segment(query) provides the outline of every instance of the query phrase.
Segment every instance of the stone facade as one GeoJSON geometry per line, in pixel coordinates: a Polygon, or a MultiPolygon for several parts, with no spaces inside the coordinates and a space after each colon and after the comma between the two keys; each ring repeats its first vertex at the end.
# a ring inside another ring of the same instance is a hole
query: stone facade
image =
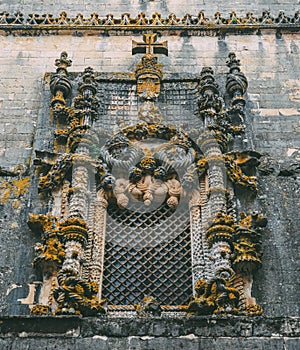
{"type": "MultiPolygon", "coordinates": [[[[141,57],[132,56],[132,41],[140,41],[144,32],[155,31],[168,43],[168,56],[159,56],[165,77],[189,79],[196,74],[199,79],[202,67],[211,66],[221,90],[225,91],[227,69],[225,62],[230,52],[235,52],[242,65],[242,70],[248,80],[246,98],[246,132],[237,144],[236,148],[252,149],[262,154],[258,168],[258,199],[241,196],[238,206],[249,213],[254,210],[263,212],[269,222],[262,236],[263,263],[261,269],[256,273],[253,284],[254,295],[264,310],[263,319],[232,318],[216,319],[207,317],[193,320],[140,320],[144,333],[138,333],[139,324],[134,325],[129,331],[125,329],[121,320],[82,320],[79,327],[77,318],[59,318],[63,331],[59,330],[60,336],[71,338],[59,340],[61,348],[95,346],[106,349],[126,348],[131,349],[185,348],[189,349],[208,348],[223,349],[228,348],[295,349],[299,346],[297,318],[299,314],[298,261],[299,240],[297,236],[299,224],[299,184],[300,132],[299,118],[300,86],[299,49],[300,45],[299,22],[292,21],[298,8],[296,1],[256,1],[250,4],[244,1],[211,3],[202,1],[113,1],[99,4],[91,1],[67,1],[56,3],[46,1],[29,4],[13,1],[0,3],[0,11],[7,11],[12,19],[15,11],[21,11],[26,19],[33,13],[49,13],[60,19],[62,11],[67,11],[68,17],[74,19],[79,12],[87,19],[94,11],[104,20],[110,12],[116,20],[129,12],[134,19],[143,11],[150,20],[155,12],[159,12],[164,19],[174,12],[180,22],[188,12],[194,19],[202,9],[208,19],[215,20],[215,12],[220,11],[227,22],[222,24],[170,26],[158,24],[156,29],[104,26],[97,28],[69,25],[46,27],[7,23],[0,21],[0,103],[1,119],[0,152],[1,162],[0,245],[3,251],[0,258],[1,312],[2,317],[1,340],[4,349],[13,347],[17,349],[38,345],[51,349],[51,341],[43,339],[47,325],[28,335],[29,331],[22,326],[11,329],[11,324],[22,322],[35,324],[36,320],[11,316],[29,315],[28,305],[36,302],[34,294],[38,281],[36,273],[31,264],[34,255],[33,246],[38,240],[27,227],[29,212],[40,213],[42,209],[37,196],[37,177],[33,177],[35,150],[47,149],[53,131],[49,126],[50,81],[54,62],[64,50],[73,62],[68,70],[75,80],[77,75],[90,65],[99,75],[113,78],[115,74],[132,74],[141,57]],[[246,13],[251,11],[257,20],[256,24],[229,23],[231,11],[236,12],[238,18],[246,18],[246,13]],[[263,11],[269,11],[273,19],[268,23],[263,23],[263,11]],[[290,19],[279,23],[281,9],[290,19]],[[162,334],[156,332],[157,327],[165,330],[162,334]],[[237,324],[238,332],[231,327],[237,324]],[[74,328],[67,326],[70,320],[74,328]],[[217,331],[217,327],[224,327],[222,331],[217,331]],[[12,341],[11,336],[19,336],[12,341]]],[[[173,121],[177,126],[183,124],[182,115],[174,113],[173,121]]],[[[53,318],[49,318],[50,332],[54,337],[58,331],[53,325],[53,318]]],[[[189,121],[193,120],[191,109],[182,107],[189,121]]]]}

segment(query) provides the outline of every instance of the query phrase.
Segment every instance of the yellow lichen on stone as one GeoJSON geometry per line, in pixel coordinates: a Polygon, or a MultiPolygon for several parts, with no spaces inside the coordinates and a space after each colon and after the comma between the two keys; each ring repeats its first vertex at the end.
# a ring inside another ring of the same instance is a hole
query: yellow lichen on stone
{"type": "Polygon", "coordinates": [[[27,193],[30,185],[30,177],[26,177],[24,178],[18,179],[10,181],[3,181],[0,185],[0,203],[5,204],[9,201],[9,199],[13,197],[15,199],[13,203],[13,207],[17,209],[20,205],[20,201],[19,200],[23,195],[27,193]]]}
{"type": "Polygon", "coordinates": [[[30,183],[30,177],[26,177],[24,178],[23,178],[12,181],[13,187],[14,196],[19,197],[23,195],[28,192],[29,187],[30,183]]]}
{"type": "Polygon", "coordinates": [[[11,184],[7,181],[3,181],[0,185],[0,201],[2,204],[6,204],[8,201],[10,197],[11,193],[11,184]]]}

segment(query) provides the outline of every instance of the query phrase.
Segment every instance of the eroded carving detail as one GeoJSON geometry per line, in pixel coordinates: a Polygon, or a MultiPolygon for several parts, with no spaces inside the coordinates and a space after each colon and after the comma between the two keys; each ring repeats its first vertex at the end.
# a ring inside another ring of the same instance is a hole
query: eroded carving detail
{"type": "Polygon", "coordinates": [[[244,213],[240,213],[241,219],[235,230],[233,244],[235,253],[233,261],[233,267],[241,277],[243,281],[243,295],[245,299],[245,312],[249,314],[261,314],[262,310],[260,306],[256,304],[256,300],[252,297],[251,292],[253,280],[253,274],[261,265],[261,258],[262,254],[261,245],[261,236],[262,228],[266,226],[267,221],[261,214],[255,213],[248,215],[244,213]]]}
{"type": "Polygon", "coordinates": [[[239,295],[238,290],[231,286],[231,283],[226,280],[222,278],[215,277],[208,281],[203,280],[199,279],[196,284],[195,288],[196,294],[193,300],[189,303],[188,308],[188,315],[208,315],[213,313],[216,314],[238,314],[238,307],[239,295]]]}
{"type": "Polygon", "coordinates": [[[151,296],[145,296],[141,302],[139,303],[141,304],[134,305],[136,310],[137,314],[139,317],[160,316],[162,311],[161,307],[156,300],[156,299],[151,296]]]}

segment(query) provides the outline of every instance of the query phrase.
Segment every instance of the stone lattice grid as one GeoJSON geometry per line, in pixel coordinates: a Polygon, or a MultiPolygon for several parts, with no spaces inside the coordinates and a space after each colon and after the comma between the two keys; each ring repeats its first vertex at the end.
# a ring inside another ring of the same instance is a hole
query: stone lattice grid
{"type": "Polygon", "coordinates": [[[151,212],[139,212],[141,205],[122,210],[112,204],[108,208],[104,267],[103,290],[102,297],[107,299],[109,304],[122,305],[128,305],[140,302],[145,295],[153,295],[161,305],[178,305],[187,303],[192,293],[191,246],[189,216],[188,208],[182,208],[176,211],[171,210],[165,203],[151,212]]]}
{"type": "MultiPolygon", "coordinates": [[[[111,132],[117,131],[119,127],[133,125],[140,122],[138,112],[141,102],[138,98],[136,92],[136,82],[108,81],[99,83],[97,95],[102,105],[98,121],[94,125],[95,128],[104,128],[107,132],[111,132]]],[[[161,89],[161,93],[156,104],[160,108],[164,124],[182,126],[188,129],[202,127],[202,122],[197,116],[197,83],[188,81],[177,81],[173,82],[163,82],[161,89]]]]}
{"type": "Polygon", "coordinates": [[[111,133],[117,130],[120,126],[124,125],[128,126],[138,122],[138,104],[136,92],[136,85],[129,82],[106,82],[99,85],[99,89],[97,95],[102,106],[100,113],[99,118],[93,127],[98,128],[104,128],[107,132],[111,133]]]}
{"type": "Polygon", "coordinates": [[[175,125],[183,127],[184,129],[199,128],[202,124],[200,120],[197,116],[197,82],[179,81],[174,82],[164,82],[162,86],[161,94],[159,98],[158,104],[160,107],[163,117],[165,123],[169,125],[175,125]]]}

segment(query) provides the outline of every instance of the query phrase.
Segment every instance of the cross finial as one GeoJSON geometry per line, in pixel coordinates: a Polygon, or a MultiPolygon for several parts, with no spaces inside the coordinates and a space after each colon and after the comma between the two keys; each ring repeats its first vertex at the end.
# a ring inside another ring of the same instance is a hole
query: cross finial
{"type": "Polygon", "coordinates": [[[165,41],[161,43],[157,43],[157,34],[144,34],[143,37],[143,42],[140,42],[132,41],[132,53],[133,55],[138,54],[163,54],[167,56],[168,56],[168,52],[167,41],[165,41]]]}

